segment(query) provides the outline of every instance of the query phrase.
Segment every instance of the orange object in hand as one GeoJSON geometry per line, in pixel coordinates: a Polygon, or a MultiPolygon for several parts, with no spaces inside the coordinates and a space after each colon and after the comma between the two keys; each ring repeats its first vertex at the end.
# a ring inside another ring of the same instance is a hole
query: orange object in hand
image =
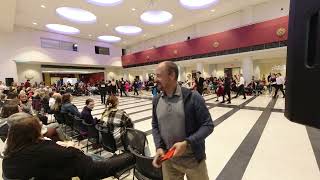
{"type": "Polygon", "coordinates": [[[173,157],[175,150],[176,149],[172,149],[168,151],[165,155],[161,157],[160,161],[162,162],[170,159],[173,157]]]}

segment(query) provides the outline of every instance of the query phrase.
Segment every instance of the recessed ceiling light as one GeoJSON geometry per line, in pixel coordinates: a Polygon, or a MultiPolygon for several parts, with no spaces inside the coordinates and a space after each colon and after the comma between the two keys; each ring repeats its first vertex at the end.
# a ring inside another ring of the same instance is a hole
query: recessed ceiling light
{"type": "Polygon", "coordinates": [[[89,34],[88,36],[91,37],[93,35],[89,34]]]}
{"type": "Polygon", "coordinates": [[[37,25],[37,23],[35,22],[31,23],[34,25],[37,25]]]}
{"type": "Polygon", "coordinates": [[[212,8],[211,12],[215,12],[217,10],[213,9],[212,8]]]}
{"type": "Polygon", "coordinates": [[[146,37],[148,35],[144,34],[143,36],[146,37]]]}
{"type": "Polygon", "coordinates": [[[106,27],[110,26],[108,25],[110,24],[105,24],[106,27]]]}
{"type": "Polygon", "coordinates": [[[140,18],[144,23],[154,25],[158,25],[165,24],[171,21],[173,17],[173,16],[170,12],[158,10],[151,10],[143,13],[140,17],[140,18]]]}
{"type": "Polygon", "coordinates": [[[41,5],[41,8],[46,8],[46,6],[45,5],[41,5]]]}
{"type": "Polygon", "coordinates": [[[114,29],[120,34],[129,35],[136,35],[142,32],[142,29],[140,27],[134,26],[119,26],[114,29]]]}
{"type": "Polygon", "coordinates": [[[168,27],[173,27],[175,25],[172,24],[168,27]]]}
{"type": "Polygon", "coordinates": [[[115,6],[120,4],[124,1],[122,0],[86,0],[87,2],[95,5],[102,6],[115,6]]]}
{"type": "Polygon", "coordinates": [[[189,9],[193,10],[196,9],[202,9],[207,8],[213,5],[214,4],[218,3],[219,0],[179,0],[181,5],[186,8],[189,9]]]}
{"type": "Polygon", "coordinates": [[[80,33],[80,30],[76,28],[69,26],[58,24],[47,24],[46,27],[51,30],[59,33],[70,34],[76,34],[80,33]]]}
{"type": "Polygon", "coordinates": [[[92,13],[88,11],[81,9],[77,8],[65,7],[61,7],[56,9],[57,14],[58,14],[64,18],[69,19],[67,20],[83,23],[91,23],[96,21],[96,16],[92,13]]]}
{"type": "Polygon", "coordinates": [[[98,39],[103,41],[112,43],[121,41],[121,38],[119,37],[114,36],[110,36],[104,35],[106,36],[99,36],[98,39]]]}
{"type": "Polygon", "coordinates": [[[133,11],[136,11],[136,9],[134,8],[130,9],[133,11]]]}

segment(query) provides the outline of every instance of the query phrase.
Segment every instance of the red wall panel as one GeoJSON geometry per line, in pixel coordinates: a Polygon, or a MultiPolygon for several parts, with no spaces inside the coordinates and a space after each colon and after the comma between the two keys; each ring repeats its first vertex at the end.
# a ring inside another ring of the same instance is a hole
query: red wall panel
{"type": "Polygon", "coordinates": [[[237,48],[246,47],[274,42],[277,42],[287,40],[288,36],[287,33],[281,37],[277,36],[276,32],[280,28],[285,28],[288,32],[288,16],[275,19],[239,28],[198,38],[187,41],[166,45],[158,48],[152,49],[147,50],[128,55],[122,56],[122,62],[123,66],[133,65],[146,63],[151,62],[157,62],[163,60],[194,55],[233,49],[237,48]],[[214,47],[213,44],[215,42],[219,42],[219,47],[214,47]]]}

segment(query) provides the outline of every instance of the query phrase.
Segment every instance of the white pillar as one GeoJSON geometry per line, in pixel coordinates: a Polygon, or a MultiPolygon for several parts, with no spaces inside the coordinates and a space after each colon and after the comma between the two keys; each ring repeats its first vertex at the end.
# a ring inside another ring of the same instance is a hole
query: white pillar
{"type": "Polygon", "coordinates": [[[186,78],[185,67],[178,65],[179,72],[178,81],[182,81],[182,82],[186,81],[186,78]]]}
{"type": "Polygon", "coordinates": [[[202,75],[204,71],[203,63],[197,63],[196,66],[197,73],[198,71],[201,72],[202,75]]]}
{"type": "Polygon", "coordinates": [[[124,70],[123,77],[124,80],[129,80],[129,76],[128,72],[124,70]]]}
{"type": "Polygon", "coordinates": [[[212,77],[216,77],[217,75],[217,65],[213,64],[209,64],[208,68],[209,70],[208,69],[208,74],[211,78],[212,75],[212,77]]]}
{"type": "Polygon", "coordinates": [[[254,75],[256,80],[261,79],[261,75],[260,66],[256,64],[254,64],[254,75]]]}
{"type": "Polygon", "coordinates": [[[246,84],[247,83],[251,82],[252,78],[253,74],[254,76],[253,66],[253,62],[251,57],[246,57],[242,59],[242,70],[243,76],[245,80],[246,84]]]}

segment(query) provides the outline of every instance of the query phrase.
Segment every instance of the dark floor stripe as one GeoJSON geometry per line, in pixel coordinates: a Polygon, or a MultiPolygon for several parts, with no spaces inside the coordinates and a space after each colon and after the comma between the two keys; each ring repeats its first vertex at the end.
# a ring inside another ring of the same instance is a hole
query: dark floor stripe
{"type": "Polygon", "coordinates": [[[242,179],[242,178],[251,158],[253,154],[260,139],[264,129],[268,121],[272,111],[271,111],[274,106],[276,102],[276,99],[271,99],[270,103],[268,104],[267,108],[261,115],[255,124],[232,156],[225,166],[216,179],[219,180],[238,180],[242,179]]]}
{"type": "MultiPolygon", "coordinates": [[[[224,121],[230,117],[241,109],[241,107],[243,107],[248,104],[256,98],[258,96],[253,96],[253,97],[243,103],[238,106],[237,106],[230,111],[218,118],[214,121],[214,123],[215,127],[216,127],[224,121]]],[[[226,105],[222,104],[218,103],[220,104],[215,104],[215,107],[223,107],[236,106],[234,105],[226,105]]]]}
{"type": "Polygon", "coordinates": [[[320,130],[312,127],[307,126],[306,128],[313,150],[318,166],[318,167],[320,171],[320,130]]]}
{"type": "Polygon", "coordinates": [[[128,115],[132,115],[138,113],[144,112],[145,111],[152,110],[152,108],[150,108],[142,110],[129,113],[128,114],[128,115]]]}
{"type": "Polygon", "coordinates": [[[138,123],[152,118],[152,116],[148,116],[148,117],[143,118],[133,121],[133,123],[138,123]]]}
{"type": "Polygon", "coordinates": [[[152,134],[152,128],[151,130],[145,131],[146,135],[147,136],[151,134],[152,134]]]}

